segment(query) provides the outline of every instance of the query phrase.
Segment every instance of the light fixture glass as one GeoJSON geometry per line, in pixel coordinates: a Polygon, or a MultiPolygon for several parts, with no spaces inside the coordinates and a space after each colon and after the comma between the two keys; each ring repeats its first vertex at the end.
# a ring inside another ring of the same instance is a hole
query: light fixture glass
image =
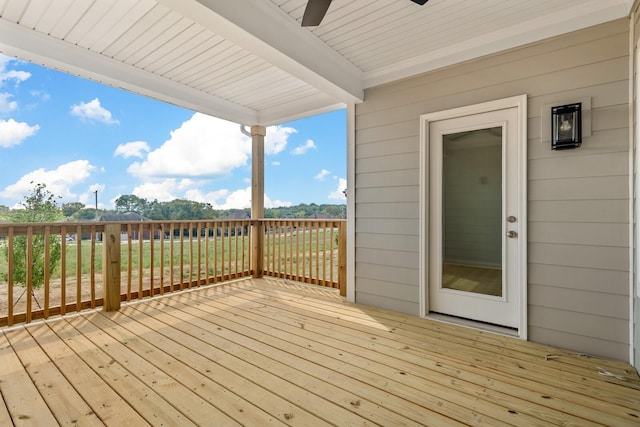
{"type": "Polygon", "coordinates": [[[581,143],[582,132],[581,127],[581,103],[574,103],[561,106],[552,107],[551,118],[552,122],[551,126],[552,130],[551,142],[553,150],[575,148],[579,147],[581,143]]]}

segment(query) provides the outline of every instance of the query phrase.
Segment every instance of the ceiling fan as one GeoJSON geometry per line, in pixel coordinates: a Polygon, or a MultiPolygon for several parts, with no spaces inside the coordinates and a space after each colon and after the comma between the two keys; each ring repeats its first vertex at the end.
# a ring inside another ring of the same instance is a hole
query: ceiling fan
{"type": "MultiPolygon", "coordinates": [[[[302,20],[302,26],[318,26],[321,22],[325,15],[330,5],[332,0],[309,0],[306,7],[302,20]]],[[[410,0],[419,5],[424,5],[428,0],[410,0]]]]}

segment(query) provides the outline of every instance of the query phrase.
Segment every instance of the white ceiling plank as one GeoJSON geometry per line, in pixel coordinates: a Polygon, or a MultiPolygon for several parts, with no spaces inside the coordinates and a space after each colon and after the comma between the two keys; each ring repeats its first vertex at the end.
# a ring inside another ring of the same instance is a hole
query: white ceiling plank
{"type": "Polygon", "coordinates": [[[6,4],[4,9],[2,17],[12,22],[18,23],[21,19],[24,12],[28,5],[29,1],[11,1],[6,4]]]}
{"type": "Polygon", "coordinates": [[[236,0],[232,2],[225,0],[158,0],[162,3],[180,12],[209,29],[219,34],[301,80],[305,81],[326,93],[344,102],[362,102],[364,94],[361,85],[362,72],[311,34],[305,31],[300,31],[299,25],[284,14],[271,2],[263,0],[236,0]]]}
{"type": "Polygon", "coordinates": [[[162,47],[163,43],[175,35],[192,25],[191,21],[183,17],[175,11],[172,11],[147,30],[130,45],[118,54],[117,59],[120,59],[130,64],[135,64],[146,56],[149,52],[162,47]]]}
{"type": "Polygon", "coordinates": [[[126,0],[120,0],[128,2],[121,7],[114,7],[109,13],[115,16],[111,19],[104,19],[109,23],[100,28],[98,27],[90,33],[94,41],[82,40],[81,45],[87,45],[92,51],[101,52],[109,46],[151,10],[157,3],[153,0],[139,0],[132,2],[126,0]]]}
{"type": "Polygon", "coordinates": [[[164,56],[169,57],[173,57],[180,48],[184,49],[184,46],[190,46],[191,41],[198,44],[203,42],[212,36],[204,31],[200,25],[195,24],[189,19],[181,18],[172,25],[168,26],[159,34],[151,40],[148,44],[133,55],[127,58],[127,62],[134,64],[140,68],[146,68],[155,61],[159,60],[164,56]]]}
{"type": "Polygon", "coordinates": [[[224,69],[214,75],[211,75],[207,81],[207,92],[215,93],[218,88],[226,86],[240,79],[248,78],[249,76],[264,72],[272,66],[259,59],[251,56],[246,56],[231,63],[224,69]]]}
{"type": "MultiPolygon", "coordinates": [[[[188,46],[182,47],[170,57],[159,58],[147,67],[147,69],[157,74],[170,78],[170,72],[181,69],[183,72],[197,64],[201,64],[201,58],[210,50],[214,48],[221,42],[221,38],[206,31],[201,31],[196,38],[192,38],[188,46]]],[[[181,72],[179,71],[171,75],[176,75],[181,72]]]]}
{"type": "Polygon", "coordinates": [[[132,6],[127,12],[121,11],[122,15],[114,22],[113,22],[111,27],[92,43],[88,47],[95,52],[103,53],[108,47],[112,45],[150,12],[157,4],[154,0],[143,0],[139,1],[133,2],[132,6]]]}
{"type": "Polygon", "coordinates": [[[80,75],[98,82],[140,94],[238,123],[251,124],[261,124],[256,111],[237,104],[185,86],[164,78],[124,64],[115,60],[42,34],[5,20],[0,20],[0,51],[7,55],[17,57],[40,64],[46,63],[48,67],[54,68],[71,74],[80,75]]]}
{"type": "Polygon", "coordinates": [[[38,23],[51,5],[51,0],[30,0],[30,1],[23,14],[20,20],[20,24],[30,28],[36,28],[38,23]]]}
{"type": "MultiPolygon", "coordinates": [[[[47,8],[43,10],[38,22],[33,27],[29,26],[29,27],[46,34],[49,34],[61,17],[67,10],[73,2],[73,0],[52,0],[47,8]]],[[[29,8],[33,8],[33,3],[29,8]]]]}
{"type": "Polygon", "coordinates": [[[103,54],[109,57],[116,58],[122,58],[127,55],[121,52],[132,44],[147,31],[151,28],[171,12],[169,9],[161,5],[156,5],[151,9],[124,33],[109,45],[102,50],[103,54]]]}
{"type": "Polygon", "coordinates": [[[214,39],[215,44],[209,48],[197,58],[195,58],[189,63],[182,64],[174,69],[170,70],[162,74],[169,78],[174,79],[185,85],[189,85],[203,75],[209,73],[210,62],[215,60],[216,56],[221,52],[229,50],[233,45],[232,43],[216,35],[214,39]]]}
{"type": "Polygon", "coordinates": [[[81,18],[91,6],[93,2],[86,0],[75,0],[65,11],[61,16],[55,26],[51,29],[50,34],[59,39],[65,39],[69,32],[72,31],[75,26],[81,18]]]}
{"type": "Polygon", "coordinates": [[[136,63],[136,67],[147,69],[152,72],[168,61],[179,55],[184,51],[186,46],[199,45],[212,35],[202,27],[196,24],[189,22],[190,25],[185,28],[177,34],[169,38],[156,48],[151,50],[146,56],[136,63]]]}
{"type": "Polygon", "coordinates": [[[346,104],[340,103],[332,103],[332,98],[324,94],[318,94],[314,96],[305,96],[296,100],[292,100],[285,104],[276,108],[263,110],[259,114],[259,122],[266,126],[295,120],[310,116],[321,114],[340,109],[346,108],[346,104]]]}
{"type": "Polygon", "coordinates": [[[112,0],[103,0],[105,1],[93,2],[90,7],[79,16],[77,20],[64,37],[64,40],[74,44],[79,44],[80,40],[93,30],[99,21],[100,22],[110,9],[114,8],[115,2],[112,0]]]}

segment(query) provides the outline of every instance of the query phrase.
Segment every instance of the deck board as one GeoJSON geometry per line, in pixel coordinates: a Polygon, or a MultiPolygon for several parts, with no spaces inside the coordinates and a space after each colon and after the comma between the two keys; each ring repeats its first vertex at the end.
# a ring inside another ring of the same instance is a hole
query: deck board
{"type": "Polygon", "coordinates": [[[6,330],[0,336],[0,425],[167,425],[541,425],[637,425],[640,421],[640,378],[629,364],[575,354],[564,350],[370,307],[348,304],[335,291],[276,279],[242,280],[125,305],[118,313],[93,312],[6,330]],[[626,377],[626,381],[600,375],[597,366],[626,377]]]}

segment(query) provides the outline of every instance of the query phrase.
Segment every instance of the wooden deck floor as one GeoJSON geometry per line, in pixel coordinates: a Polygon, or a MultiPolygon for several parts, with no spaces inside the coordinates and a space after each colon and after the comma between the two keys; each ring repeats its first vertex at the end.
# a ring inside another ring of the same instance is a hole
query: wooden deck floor
{"type": "Polygon", "coordinates": [[[334,291],[287,283],[279,280],[263,279],[241,281],[127,305],[118,313],[93,312],[10,330],[0,336],[0,425],[216,425],[394,425],[575,425],[640,425],[640,380],[630,365],[572,354],[566,351],[368,307],[348,304],[334,291]],[[623,376],[626,380],[599,374],[599,369],[623,376]]]}

